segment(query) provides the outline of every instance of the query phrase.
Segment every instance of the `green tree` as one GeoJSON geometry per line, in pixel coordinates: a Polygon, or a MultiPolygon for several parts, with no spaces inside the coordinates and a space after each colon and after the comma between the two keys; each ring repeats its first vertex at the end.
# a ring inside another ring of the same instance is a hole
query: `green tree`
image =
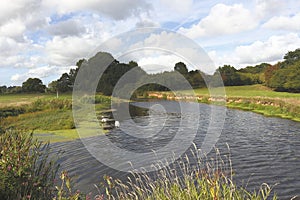
{"type": "Polygon", "coordinates": [[[37,78],[29,78],[24,82],[22,84],[22,88],[23,92],[38,92],[42,93],[45,92],[46,86],[44,85],[43,84],[41,80],[37,78]]]}
{"type": "Polygon", "coordinates": [[[0,93],[2,94],[6,93],[7,89],[7,86],[5,84],[4,86],[0,86],[0,93]]]}
{"type": "Polygon", "coordinates": [[[224,65],[223,67],[219,67],[214,75],[214,76],[218,76],[218,72],[219,73],[222,79],[225,86],[232,86],[243,85],[240,75],[238,74],[236,69],[232,66],[228,65],[224,65]]]}
{"type": "Polygon", "coordinates": [[[299,92],[300,92],[300,61],[298,61],[291,65],[289,65],[284,68],[277,70],[271,78],[270,77],[269,83],[269,87],[270,87],[277,91],[299,92]]]}
{"type": "Polygon", "coordinates": [[[177,71],[182,74],[185,75],[188,73],[188,70],[186,66],[183,62],[179,62],[177,63],[176,63],[174,67],[174,71],[177,71]]]}
{"type": "Polygon", "coordinates": [[[270,81],[272,77],[279,68],[280,63],[276,63],[278,64],[268,66],[265,71],[264,73],[265,77],[265,84],[270,87],[270,81]]]}
{"type": "Polygon", "coordinates": [[[57,89],[58,91],[63,93],[66,92],[72,91],[72,88],[73,84],[70,78],[69,74],[65,73],[57,80],[57,89]]]}
{"type": "Polygon", "coordinates": [[[297,49],[293,51],[289,51],[287,54],[286,53],[284,57],[285,61],[283,62],[283,66],[281,67],[284,67],[288,65],[293,64],[298,61],[300,60],[300,48],[297,49]]]}

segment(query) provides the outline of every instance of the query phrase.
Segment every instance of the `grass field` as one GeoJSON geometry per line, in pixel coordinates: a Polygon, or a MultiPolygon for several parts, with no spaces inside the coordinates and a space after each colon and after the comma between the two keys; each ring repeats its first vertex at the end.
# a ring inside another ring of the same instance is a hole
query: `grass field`
{"type": "MultiPolygon", "coordinates": [[[[95,130],[99,129],[99,123],[96,128],[96,123],[89,123],[81,124],[82,127],[85,127],[85,133],[79,136],[75,128],[71,106],[72,94],[63,94],[56,98],[56,94],[20,94],[0,95],[0,112],[2,111],[14,109],[19,109],[23,110],[22,114],[15,116],[10,116],[2,118],[0,122],[0,127],[5,129],[11,127],[23,130],[32,131],[34,132],[34,136],[40,140],[44,141],[57,142],[68,141],[81,138],[79,137],[89,137],[97,134],[95,130]]],[[[108,97],[97,95],[96,98],[101,102],[104,98],[105,103],[99,103],[95,104],[96,111],[100,111],[108,108],[108,97]]]]}
{"type": "MultiPolygon", "coordinates": [[[[250,85],[246,86],[227,86],[223,88],[211,88],[210,90],[206,88],[202,88],[193,90],[185,90],[176,92],[177,95],[185,97],[186,96],[192,96],[195,94],[202,98],[198,102],[205,103],[213,103],[217,104],[220,102],[215,102],[212,100],[210,100],[210,96],[222,96],[226,95],[226,106],[232,108],[241,109],[251,111],[262,114],[268,116],[279,117],[289,119],[296,121],[300,121],[300,93],[277,92],[272,90],[269,88],[262,85],[250,85]]],[[[153,93],[162,93],[166,99],[169,94],[172,96],[169,92],[150,92],[153,93]]]]}
{"type": "MultiPolygon", "coordinates": [[[[49,99],[56,98],[56,94],[1,94],[0,97],[0,108],[3,107],[14,106],[18,106],[22,105],[29,104],[39,99],[49,99]]],[[[59,99],[63,98],[64,99],[71,99],[73,95],[69,94],[61,94],[60,96],[59,94],[59,99]]]]}
{"type": "MultiPolygon", "coordinates": [[[[269,88],[265,86],[261,85],[249,85],[245,86],[226,86],[225,88],[225,92],[227,97],[257,97],[278,98],[294,98],[298,100],[300,100],[300,93],[299,93],[277,92],[272,90],[269,88]]],[[[194,90],[196,94],[201,95],[209,95],[209,90],[206,88],[199,88],[201,89],[196,89],[194,90]]],[[[222,91],[222,88],[211,88],[211,91],[213,91],[213,93],[218,93],[218,91],[222,91]]],[[[182,91],[182,93],[189,92],[191,91],[182,91]]]]}

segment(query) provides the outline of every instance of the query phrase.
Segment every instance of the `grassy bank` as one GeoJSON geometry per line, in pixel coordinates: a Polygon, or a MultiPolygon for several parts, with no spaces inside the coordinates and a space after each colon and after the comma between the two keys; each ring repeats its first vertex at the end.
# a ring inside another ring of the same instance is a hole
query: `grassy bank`
{"type": "MultiPolygon", "coordinates": [[[[266,116],[279,117],[289,119],[296,121],[300,121],[300,93],[275,92],[268,88],[262,85],[252,85],[248,86],[229,86],[225,87],[226,99],[226,106],[232,108],[246,110],[251,111],[262,114],[266,116]]],[[[222,94],[223,88],[212,88],[210,91],[206,88],[202,88],[200,89],[196,89],[193,91],[179,91],[178,94],[181,100],[195,100],[202,103],[206,103],[219,104],[220,100],[217,96],[213,97],[210,96],[210,92],[215,94],[222,94]],[[189,98],[194,91],[197,99],[193,98],[189,98]]],[[[148,95],[157,98],[174,99],[173,93],[168,92],[152,92],[148,95]]]]}
{"type": "MultiPolygon", "coordinates": [[[[14,128],[31,131],[34,131],[34,136],[40,140],[44,141],[57,142],[68,141],[78,139],[79,135],[75,129],[72,110],[72,94],[62,94],[57,99],[55,94],[20,94],[18,95],[0,95],[0,119],[1,117],[0,125],[1,129],[14,128]]],[[[100,95],[96,95],[95,100],[95,107],[98,112],[109,107],[111,98],[100,95]]],[[[94,135],[94,130],[91,128],[81,137],[89,137],[94,135]]],[[[86,123],[82,125],[90,128],[93,124],[92,123],[88,124],[86,123]]]]}

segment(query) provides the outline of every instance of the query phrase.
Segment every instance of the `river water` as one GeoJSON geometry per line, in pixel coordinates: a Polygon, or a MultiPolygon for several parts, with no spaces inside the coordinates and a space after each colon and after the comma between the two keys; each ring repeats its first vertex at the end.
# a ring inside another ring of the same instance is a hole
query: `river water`
{"type": "MultiPolygon", "coordinates": [[[[161,155],[168,154],[182,146],[187,146],[190,136],[197,147],[201,148],[213,117],[212,110],[226,110],[224,117],[224,126],[215,131],[221,130],[220,134],[215,136],[215,146],[221,152],[228,153],[227,144],[229,145],[234,176],[234,181],[250,190],[257,189],[263,182],[272,185],[277,184],[273,189],[281,199],[288,199],[300,194],[300,123],[284,119],[267,117],[250,112],[235,110],[217,106],[184,102],[180,103],[173,101],[154,101],[152,102],[140,102],[132,103],[130,107],[130,119],[119,114],[113,116],[121,122],[121,127],[112,129],[108,134],[91,138],[69,142],[51,144],[54,152],[60,150],[65,151],[59,160],[62,169],[67,169],[71,175],[75,177],[76,187],[87,193],[96,191],[94,185],[103,180],[102,176],[107,175],[117,178],[124,178],[129,174],[119,170],[120,161],[127,157],[131,159],[126,153],[122,153],[118,158],[113,154],[107,151],[107,146],[102,144],[98,149],[102,152],[100,162],[89,152],[84,144],[96,143],[105,139],[126,152],[134,152],[142,155],[153,150],[158,151],[170,143],[175,144],[163,151],[161,155]],[[195,135],[187,133],[195,131],[195,135]],[[182,107],[188,108],[182,111],[182,107]],[[198,109],[193,109],[195,105],[198,109]]],[[[140,158],[135,164],[145,163],[146,158],[140,158]]]]}

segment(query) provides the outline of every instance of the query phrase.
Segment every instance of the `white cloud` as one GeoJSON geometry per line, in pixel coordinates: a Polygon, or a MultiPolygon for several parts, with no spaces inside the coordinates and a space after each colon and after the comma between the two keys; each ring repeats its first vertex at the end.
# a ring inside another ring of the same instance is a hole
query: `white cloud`
{"type": "Polygon", "coordinates": [[[159,56],[152,57],[150,56],[141,58],[138,62],[139,66],[141,66],[146,72],[153,73],[161,72],[166,71],[172,71],[176,63],[181,61],[183,60],[179,57],[174,55],[157,55],[159,56]]]}
{"type": "Polygon", "coordinates": [[[64,67],[56,66],[42,66],[44,67],[33,68],[35,69],[30,69],[26,72],[22,74],[17,73],[17,74],[12,75],[10,79],[15,83],[16,83],[19,85],[20,85],[29,78],[38,78],[43,79],[53,75],[58,76],[59,76],[64,73],[69,72],[70,69],[76,67],[74,66],[68,66],[64,67]]]}
{"type": "Polygon", "coordinates": [[[297,13],[297,14],[291,17],[285,16],[277,16],[273,17],[262,26],[264,28],[279,30],[294,31],[300,31],[300,13],[297,13]]]}
{"type": "Polygon", "coordinates": [[[23,34],[26,29],[26,28],[23,22],[20,21],[22,20],[14,19],[9,21],[0,27],[0,36],[14,38],[23,38],[23,34]]]}
{"type": "Polygon", "coordinates": [[[59,12],[59,13],[64,14],[77,11],[82,11],[87,10],[97,12],[98,14],[105,15],[117,20],[122,20],[128,18],[132,16],[138,16],[143,12],[147,12],[152,7],[146,1],[136,0],[93,0],[78,1],[70,0],[44,0],[43,4],[45,7],[49,7],[53,8],[59,12]]]}
{"type": "Polygon", "coordinates": [[[193,0],[183,0],[185,1],[179,0],[160,0],[160,3],[165,7],[178,14],[183,14],[191,11],[191,10],[193,6],[193,0]]]}
{"type": "MultiPolygon", "coordinates": [[[[129,51],[130,50],[134,52],[128,56],[130,56],[130,58],[126,60],[134,60],[143,65],[160,64],[164,66],[167,66],[166,70],[169,70],[170,65],[174,66],[175,63],[180,61],[185,62],[190,69],[198,69],[205,72],[209,73],[215,70],[213,62],[210,59],[206,52],[202,49],[195,43],[189,39],[179,34],[172,32],[162,31],[158,33],[152,33],[142,41],[135,43],[128,47],[129,51]],[[168,61],[171,64],[167,65],[168,61]],[[162,59],[166,59],[165,61],[162,59]]],[[[153,71],[155,69],[150,69],[153,71]]]]}
{"type": "Polygon", "coordinates": [[[45,46],[45,52],[48,58],[48,60],[49,64],[62,66],[71,65],[75,63],[80,59],[87,56],[88,55],[94,50],[99,43],[96,40],[96,38],[90,39],[92,38],[87,38],[71,36],[62,38],[63,37],[55,36],[52,40],[47,42],[45,46]]]}
{"type": "Polygon", "coordinates": [[[86,30],[79,20],[66,20],[68,21],[63,21],[56,24],[50,25],[47,28],[47,29],[50,34],[64,37],[69,36],[77,36],[86,32],[86,30]]]}
{"type": "Polygon", "coordinates": [[[262,19],[265,18],[267,18],[271,16],[274,16],[274,13],[279,14],[283,11],[286,10],[288,0],[283,1],[281,0],[256,0],[255,3],[255,14],[262,19]]]}
{"type": "Polygon", "coordinates": [[[19,18],[19,17],[24,19],[27,15],[28,14],[32,14],[32,11],[36,10],[39,5],[40,0],[25,0],[27,1],[21,0],[13,0],[15,1],[7,0],[1,0],[0,7],[0,25],[1,25],[12,19],[19,18]]]}
{"type": "Polygon", "coordinates": [[[228,5],[222,4],[218,4],[211,8],[209,15],[204,18],[197,24],[192,25],[192,27],[188,28],[180,28],[179,31],[191,38],[196,38],[204,36],[215,36],[229,34],[237,33],[248,30],[254,29],[258,25],[258,21],[254,15],[241,4],[228,5]]]}
{"type": "Polygon", "coordinates": [[[290,51],[294,50],[300,46],[300,39],[298,35],[299,34],[291,33],[289,34],[277,36],[272,36],[266,41],[257,41],[253,43],[250,45],[237,47],[235,51],[236,55],[238,56],[240,60],[239,63],[243,64],[248,63],[252,63],[269,62],[281,60],[283,57],[283,55],[290,51]]]}

